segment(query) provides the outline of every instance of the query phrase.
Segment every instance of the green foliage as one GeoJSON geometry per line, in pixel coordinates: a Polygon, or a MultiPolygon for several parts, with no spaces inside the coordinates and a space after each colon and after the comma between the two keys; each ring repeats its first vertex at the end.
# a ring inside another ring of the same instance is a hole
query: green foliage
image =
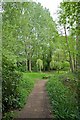
{"type": "Polygon", "coordinates": [[[68,59],[70,60],[68,60],[70,64],[70,69],[71,67],[72,72],[76,70],[77,66],[76,62],[77,63],[76,55],[77,57],[77,46],[78,38],[77,40],[78,36],[78,26],[77,28],[78,22],[78,18],[80,17],[77,17],[77,11],[79,4],[78,6],[78,2],[63,2],[65,1],[61,2],[59,10],[58,9],[59,17],[58,16],[59,20],[58,22],[60,26],[61,25],[63,27],[64,31],[66,44],[67,45],[66,47],[68,55],[69,53],[69,57],[68,59]]]}
{"type": "MultiPolygon", "coordinates": [[[[78,80],[78,85],[77,87],[78,91],[77,89],[78,93],[77,91],[78,95],[78,98],[80,98],[80,22],[79,23],[80,19],[80,13],[79,15],[80,7],[80,3],[79,1],[77,2],[62,2],[60,5],[60,10],[58,11],[59,13],[59,21],[60,25],[63,25],[61,26],[65,25],[65,30],[69,30],[69,35],[71,36],[67,39],[68,41],[68,50],[70,51],[71,59],[73,59],[69,61],[72,62],[73,65],[70,65],[70,67],[73,66],[73,71],[76,72],[78,80]]],[[[80,99],[78,100],[79,106],[80,109],[80,99]]]]}
{"type": "Polygon", "coordinates": [[[40,69],[40,73],[42,68],[43,70],[43,61],[41,59],[37,59],[36,65],[38,65],[36,66],[40,69]]]}
{"type": "Polygon", "coordinates": [[[55,61],[51,61],[50,64],[50,68],[53,69],[57,70],[61,70],[62,66],[62,62],[55,61]]]}
{"type": "Polygon", "coordinates": [[[2,88],[2,92],[3,96],[2,101],[3,105],[2,103],[3,106],[2,109],[3,107],[3,112],[8,111],[13,108],[17,108],[18,106],[18,89],[20,80],[22,75],[19,73],[15,71],[15,66],[13,62],[3,55],[3,59],[2,63],[3,61],[2,68],[3,68],[2,71],[3,80],[2,83],[3,87],[2,88]]]}
{"type": "Polygon", "coordinates": [[[18,99],[19,99],[18,103],[20,108],[23,107],[26,102],[27,99],[29,94],[30,94],[31,91],[34,86],[34,80],[33,79],[29,79],[31,78],[26,76],[28,75],[24,76],[23,74],[23,77],[21,81],[20,82],[18,90],[18,95],[19,93],[18,99]]]}
{"type": "Polygon", "coordinates": [[[70,65],[69,62],[65,61],[62,63],[62,70],[66,70],[66,71],[70,69],[70,65]]]}
{"type": "MultiPolygon", "coordinates": [[[[62,48],[58,49],[56,49],[53,54],[52,57],[52,59],[50,63],[50,67],[51,69],[60,70],[69,70],[70,66],[68,61],[67,63],[67,53],[65,56],[65,52],[66,51],[62,50],[62,48]]],[[[58,40],[58,42],[59,42],[59,41],[58,40]]]]}
{"type": "Polygon", "coordinates": [[[53,61],[50,62],[50,67],[51,69],[55,68],[55,62],[53,61]]]}
{"type": "Polygon", "coordinates": [[[2,92],[3,96],[2,100],[3,110],[3,115],[4,117],[2,118],[6,119],[10,118],[12,114],[10,115],[11,114],[7,112],[10,111],[14,109],[23,107],[29,94],[31,91],[34,85],[34,83],[33,79],[31,79],[28,77],[23,75],[23,76],[22,78],[22,73],[17,72],[16,69],[15,64],[13,62],[3,55],[3,69],[2,76],[3,74],[3,79],[2,84],[3,82],[2,92]]]}
{"type": "MultiPolygon", "coordinates": [[[[47,62],[48,65],[48,61],[45,59],[48,59],[48,56],[50,56],[50,49],[53,50],[53,45],[54,39],[58,33],[57,32],[55,23],[50,15],[49,11],[41,6],[41,4],[38,4],[34,2],[16,3],[7,2],[4,4],[3,2],[3,10],[4,8],[3,17],[3,30],[2,28],[3,36],[3,53],[7,55],[7,57],[10,57],[11,55],[11,58],[15,59],[17,63],[24,61],[26,64],[26,60],[29,61],[29,60],[36,65],[36,62],[38,58],[47,62]]],[[[27,70],[23,68],[22,68],[21,64],[19,67],[20,70],[27,70]]],[[[28,68],[29,65],[27,63],[25,68],[28,68]]],[[[46,67],[45,65],[44,67],[46,67]]],[[[50,57],[49,58],[50,60],[50,57]]]]}
{"type": "Polygon", "coordinates": [[[3,120],[13,120],[14,116],[15,115],[13,111],[12,111],[5,113],[2,119],[3,120]]]}
{"type": "Polygon", "coordinates": [[[18,61],[14,64],[16,64],[16,67],[17,71],[24,72],[25,72],[25,68],[26,70],[25,66],[25,64],[26,66],[25,61],[18,61]]]}
{"type": "MultiPolygon", "coordinates": [[[[62,120],[63,119],[63,120],[67,120],[67,119],[74,120],[76,119],[78,120],[78,109],[77,109],[78,107],[77,107],[77,100],[76,97],[77,97],[76,91],[73,92],[73,90],[71,90],[70,87],[65,85],[62,82],[63,80],[64,79],[65,82],[66,82],[66,79],[68,77],[69,79],[71,79],[71,77],[70,76],[68,76],[68,74],[66,75],[67,77],[65,77],[65,74],[61,75],[56,74],[56,75],[52,76],[52,78],[48,82],[46,87],[47,87],[48,94],[50,99],[50,98],[51,104],[52,105],[52,110],[53,110],[53,117],[54,117],[54,119],[59,119],[59,120],[62,120]],[[64,75],[65,79],[63,78],[64,75]]],[[[74,78],[73,76],[72,78],[74,78]]],[[[76,87],[78,87],[76,86],[76,87]]],[[[74,89],[74,88],[73,88],[74,89]]]]}
{"type": "MultiPolygon", "coordinates": [[[[80,44],[76,42],[79,38],[79,26],[78,24],[79,20],[79,16],[77,16],[77,10],[79,13],[79,3],[72,3],[72,4],[68,2],[66,4],[65,2],[61,3],[60,10],[60,21],[59,21],[61,25],[65,25],[66,29],[69,29],[70,33],[70,36],[66,37],[68,38],[68,47],[67,45],[64,36],[60,36],[57,31],[55,23],[50,15],[49,11],[45,8],[45,10],[41,5],[41,4],[33,2],[4,2],[2,3],[3,13],[3,25],[2,29],[3,35],[2,34],[3,44],[3,90],[2,88],[3,96],[3,113],[12,109],[23,107],[28,96],[33,87],[34,83],[34,80],[36,77],[41,79],[45,74],[37,73],[39,74],[33,73],[27,73],[23,74],[23,79],[21,73],[17,72],[18,71],[24,72],[26,69],[30,67],[34,70],[36,70],[36,62],[39,69],[49,70],[51,67],[51,69],[62,70],[68,70],[70,66],[69,63],[70,62],[72,62],[74,67],[78,66],[77,67],[77,70],[78,78],[80,78],[79,72],[80,73],[79,67],[80,59],[79,60],[80,54],[80,44]],[[71,61],[70,61],[69,56],[69,51],[71,56],[71,61]],[[31,67],[30,64],[29,63],[31,63],[31,67]],[[44,64],[44,69],[43,67],[44,64]]],[[[71,90],[69,95],[69,88],[65,88],[60,81],[56,81],[55,79],[53,83],[53,78],[48,82],[50,86],[53,86],[48,90],[52,89],[53,91],[55,88],[55,93],[50,91],[54,96],[55,97],[57,93],[57,97],[58,102],[55,106],[59,108],[60,117],[63,118],[64,116],[67,117],[69,116],[74,118],[75,113],[74,108],[74,102],[76,101],[71,99],[70,95],[72,95],[71,90]],[[60,110],[60,109],[62,105],[62,110],[62,114],[60,110]],[[59,100],[60,98],[61,105],[59,104],[59,100]],[[71,108],[70,104],[72,105],[73,102],[73,106],[71,108]],[[64,95],[68,93],[67,97],[64,95]],[[66,105],[66,110],[65,110],[64,106],[66,105]],[[60,96],[59,98],[58,100],[58,96],[60,96]],[[63,111],[64,108],[65,111],[63,111]],[[63,104],[62,103],[63,100],[63,104]]],[[[9,119],[10,113],[7,115],[6,113],[6,118],[9,119]]],[[[71,97],[74,98],[74,95],[71,97]]],[[[57,76],[56,79],[58,79],[57,76]]]]}

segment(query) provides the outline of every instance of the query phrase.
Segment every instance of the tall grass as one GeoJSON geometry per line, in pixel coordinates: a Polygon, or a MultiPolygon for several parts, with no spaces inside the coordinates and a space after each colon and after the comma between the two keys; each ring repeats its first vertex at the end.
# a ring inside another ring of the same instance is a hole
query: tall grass
{"type": "MultiPolygon", "coordinates": [[[[73,80],[70,79],[75,77],[72,75],[64,74],[60,75],[62,74],[59,75],[57,74],[53,76],[52,76],[50,80],[48,82],[46,86],[50,100],[53,112],[53,114],[54,120],[56,119],[61,120],[76,120],[80,119],[78,117],[78,110],[77,101],[76,97],[77,99],[76,89],[74,90],[76,91],[72,90],[71,82],[69,81],[72,81],[73,84],[73,80]],[[70,83],[71,84],[64,84],[64,81],[65,83],[68,76],[68,80],[70,80],[66,82],[69,82],[70,82],[70,83]]],[[[72,86],[75,87],[77,86],[72,86]]]]}

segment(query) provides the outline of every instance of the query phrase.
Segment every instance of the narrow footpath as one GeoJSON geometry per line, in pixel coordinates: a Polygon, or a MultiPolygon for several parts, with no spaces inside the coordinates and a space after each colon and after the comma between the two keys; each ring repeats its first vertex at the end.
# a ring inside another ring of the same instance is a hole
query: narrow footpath
{"type": "Polygon", "coordinates": [[[52,118],[51,112],[51,108],[49,102],[49,101],[46,90],[45,89],[45,85],[47,81],[48,80],[38,80],[34,87],[34,88],[28,99],[28,100],[24,108],[20,111],[18,113],[17,118],[16,116],[17,119],[22,118],[52,118]]]}

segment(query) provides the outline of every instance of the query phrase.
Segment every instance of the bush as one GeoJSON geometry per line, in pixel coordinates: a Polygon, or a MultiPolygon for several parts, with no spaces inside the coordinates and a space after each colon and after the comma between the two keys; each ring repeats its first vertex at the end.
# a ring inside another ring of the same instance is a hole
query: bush
{"type": "Polygon", "coordinates": [[[3,120],[13,120],[14,116],[14,112],[12,111],[8,111],[10,112],[5,113],[2,119],[3,120]]]}
{"type": "Polygon", "coordinates": [[[2,65],[3,69],[2,73],[3,77],[2,86],[3,86],[2,88],[2,92],[3,96],[2,99],[2,103],[3,119],[5,120],[9,120],[13,119],[14,114],[13,110],[19,108],[23,107],[26,102],[26,100],[28,97],[28,96],[34,85],[34,81],[28,77],[23,75],[22,73],[16,71],[16,67],[14,63],[10,60],[7,57],[3,56],[3,63],[2,65]]]}
{"type": "Polygon", "coordinates": [[[25,68],[26,64],[25,61],[17,61],[16,64],[17,71],[24,72],[26,71],[26,66],[25,68]]]}
{"type": "Polygon", "coordinates": [[[2,84],[2,96],[3,94],[2,101],[2,105],[3,113],[10,110],[14,108],[17,108],[18,106],[18,89],[20,81],[21,77],[22,79],[22,74],[18,72],[14,71],[16,70],[14,63],[6,57],[4,56],[3,55],[2,68],[2,75],[3,79],[2,84]]]}
{"type": "Polygon", "coordinates": [[[70,65],[69,62],[63,62],[62,65],[62,69],[65,70],[69,70],[70,69],[70,65]]]}
{"type": "Polygon", "coordinates": [[[60,79],[62,77],[57,75],[55,76],[53,76],[48,82],[46,87],[47,87],[48,94],[50,99],[53,111],[53,112],[54,119],[62,120],[66,120],[70,119],[71,120],[76,120],[74,119],[78,120],[78,114],[77,105],[76,92],[73,93],[68,87],[64,86],[64,83],[63,85],[60,79]]]}

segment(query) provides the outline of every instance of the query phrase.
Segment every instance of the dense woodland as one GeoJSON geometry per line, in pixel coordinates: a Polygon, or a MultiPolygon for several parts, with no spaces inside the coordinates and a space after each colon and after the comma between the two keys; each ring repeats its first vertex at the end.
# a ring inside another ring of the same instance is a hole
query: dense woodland
{"type": "Polygon", "coordinates": [[[49,96],[52,102],[59,99],[54,97],[57,95],[57,98],[61,93],[65,99],[64,100],[64,101],[68,101],[66,104],[62,102],[62,98],[61,101],[62,103],[55,104],[52,103],[53,108],[56,107],[55,111],[57,111],[57,106],[61,106],[60,107],[64,105],[66,108],[65,112],[61,112],[64,111],[64,107],[63,107],[62,111],[55,112],[57,119],[62,119],[66,120],[70,117],[70,120],[75,120],[75,119],[79,120],[79,110],[80,102],[79,104],[80,92],[80,39],[80,13],[79,15],[80,7],[80,3],[78,2],[62,2],[58,10],[58,17],[57,22],[53,20],[48,9],[42,7],[40,3],[30,2],[6,2],[2,3],[2,5],[3,10],[2,15],[2,49],[2,74],[3,78],[2,85],[2,96],[3,94],[2,103],[3,119],[7,120],[12,119],[9,115],[13,116],[13,113],[9,113],[10,111],[23,107],[25,103],[25,97],[29,95],[30,92],[34,86],[35,83],[32,76],[30,79],[30,74],[31,76],[33,72],[35,72],[41,75],[48,72],[51,73],[51,79],[47,84],[47,91],[53,94],[49,94],[49,96]],[[66,99],[64,96],[64,92],[61,90],[63,89],[68,92],[66,94],[70,92],[68,88],[64,88],[60,82],[62,78],[63,82],[67,79],[71,81],[70,84],[73,88],[71,92],[68,97],[66,99]],[[62,27],[63,28],[64,34],[60,34],[60,27],[62,27]],[[60,87],[59,92],[58,94],[57,90],[61,84],[61,89],[60,87]],[[72,101],[75,97],[76,95],[76,100],[72,101]],[[74,106],[70,108],[70,104],[74,106]],[[55,78],[55,82],[53,81],[54,77],[55,78]],[[72,99],[70,96],[73,94],[72,99]],[[50,90],[50,88],[52,84],[52,88],[50,90]],[[26,74],[26,78],[25,76],[24,74],[26,74]],[[74,92],[74,88],[75,86],[75,90],[74,92]],[[56,89],[56,92],[52,92],[55,91],[56,89]],[[54,100],[51,99],[56,99],[54,100]],[[55,77],[54,76],[55,73],[55,77]]]}

